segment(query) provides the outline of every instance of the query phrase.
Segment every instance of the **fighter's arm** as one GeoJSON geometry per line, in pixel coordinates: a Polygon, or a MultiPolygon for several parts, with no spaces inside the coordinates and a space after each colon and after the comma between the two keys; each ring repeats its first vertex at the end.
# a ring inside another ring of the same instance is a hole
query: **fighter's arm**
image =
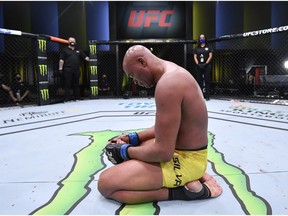
{"type": "Polygon", "coordinates": [[[138,132],[139,139],[141,143],[151,139],[155,138],[155,127],[153,124],[153,126],[144,130],[138,132]]]}
{"type": "Polygon", "coordinates": [[[148,162],[160,162],[167,161],[171,160],[175,147],[181,119],[181,108],[182,100],[181,87],[175,77],[173,79],[169,78],[168,79],[163,77],[161,81],[162,82],[158,82],[155,93],[156,110],[155,131],[155,142],[145,143],[147,144],[127,149],[130,159],[136,159],[148,162]]]}
{"type": "MultiPolygon", "coordinates": [[[[155,138],[155,133],[154,126],[151,127],[141,131],[137,132],[138,139],[139,141],[139,145],[140,145],[146,141],[155,138]]],[[[121,135],[114,137],[109,140],[109,143],[130,143],[130,140],[128,134],[121,134],[121,135]]]]}

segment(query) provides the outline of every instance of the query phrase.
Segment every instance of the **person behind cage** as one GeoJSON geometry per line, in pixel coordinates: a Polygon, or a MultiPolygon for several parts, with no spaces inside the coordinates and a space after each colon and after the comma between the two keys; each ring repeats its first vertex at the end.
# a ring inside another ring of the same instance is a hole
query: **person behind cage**
{"type": "Polygon", "coordinates": [[[111,95],[111,89],[110,85],[108,81],[108,78],[106,74],[103,74],[100,81],[99,82],[99,91],[100,95],[107,96],[111,95]]]}
{"type": "Polygon", "coordinates": [[[155,87],[156,118],[154,125],[146,129],[124,134],[111,138],[106,145],[105,152],[108,159],[114,166],[107,168],[100,174],[98,182],[98,190],[106,199],[112,199],[124,204],[137,204],[155,201],[174,200],[187,200],[204,199],[221,196],[222,189],[215,179],[206,172],[207,165],[208,143],[208,117],[206,105],[201,90],[192,75],[185,69],[170,61],[164,60],[156,56],[146,47],[139,45],[134,45],[127,50],[123,60],[123,71],[135,82],[142,87],[149,88],[155,87]]]}
{"type": "Polygon", "coordinates": [[[5,85],[4,80],[4,76],[1,72],[0,75],[0,85],[1,83],[0,88],[0,102],[3,103],[7,103],[7,99],[6,94],[9,90],[9,88],[7,91],[7,85],[5,85]]]}
{"type": "Polygon", "coordinates": [[[196,78],[199,85],[206,100],[210,100],[210,92],[211,72],[211,63],[213,55],[213,49],[207,42],[206,38],[204,34],[200,34],[197,45],[193,52],[194,54],[194,61],[196,64],[196,78]]]}
{"type": "Polygon", "coordinates": [[[12,81],[11,85],[6,84],[2,83],[1,85],[3,89],[7,91],[10,97],[16,104],[20,104],[21,103],[26,99],[27,99],[30,92],[28,83],[23,80],[20,73],[17,73],[15,76],[14,80],[12,81]]]}
{"type": "Polygon", "coordinates": [[[79,83],[80,75],[80,67],[81,59],[88,61],[89,61],[89,58],[84,52],[77,48],[76,39],[73,37],[69,37],[68,39],[69,45],[63,49],[60,54],[59,66],[59,70],[60,74],[63,74],[64,88],[64,102],[66,102],[70,100],[70,90],[72,86],[74,91],[73,91],[75,99],[77,100],[81,100],[80,93],[80,87],[79,83]]]}

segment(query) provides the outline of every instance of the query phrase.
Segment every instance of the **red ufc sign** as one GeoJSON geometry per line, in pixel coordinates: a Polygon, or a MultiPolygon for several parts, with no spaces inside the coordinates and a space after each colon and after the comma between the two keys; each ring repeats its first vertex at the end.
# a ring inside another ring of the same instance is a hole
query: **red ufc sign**
{"type": "Polygon", "coordinates": [[[128,23],[128,27],[150,27],[152,21],[158,23],[158,26],[161,27],[170,27],[172,24],[166,20],[167,16],[170,15],[174,14],[174,10],[162,10],[164,11],[156,10],[150,10],[146,11],[144,10],[140,10],[138,13],[138,18],[137,16],[137,12],[136,10],[132,10],[130,13],[130,15],[128,23]]]}

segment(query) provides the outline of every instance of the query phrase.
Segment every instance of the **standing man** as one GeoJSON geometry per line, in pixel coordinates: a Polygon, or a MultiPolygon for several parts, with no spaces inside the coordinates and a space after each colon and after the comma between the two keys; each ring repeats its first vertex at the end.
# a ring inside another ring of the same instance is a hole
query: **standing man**
{"type": "Polygon", "coordinates": [[[150,128],[139,132],[135,132],[113,138],[105,147],[107,157],[115,165],[103,171],[100,175],[97,188],[104,197],[115,200],[121,203],[132,204],[169,200],[186,200],[203,199],[219,196],[222,192],[222,188],[210,174],[206,173],[207,164],[208,126],[208,115],[204,99],[198,84],[188,71],[172,62],[161,59],[156,56],[146,47],[137,44],[128,49],[123,60],[123,71],[141,87],[150,88],[156,85],[155,92],[156,115],[155,124],[150,128]]]}
{"type": "Polygon", "coordinates": [[[210,100],[210,92],[211,72],[211,62],[213,55],[213,48],[209,45],[208,44],[206,38],[204,34],[201,34],[198,39],[198,43],[197,46],[194,50],[194,60],[196,64],[197,80],[198,83],[206,100],[210,100]]]}
{"type": "Polygon", "coordinates": [[[86,59],[84,60],[89,61],[89,57],[85,55],[82,51],[76,48],[76,41],[74,37],[69,37],[68,42],[69,42],[68,46],[63,49],[60,54],[59,67],[60,74],[63,74],[64,82],[64,101],[66,102],[70,100],[70,88],[73,87],[74,91],[74,96],[76,100],[81,100],[80,95],[79,79],[80,77],[80,63],[81,59],[86,59]]]}

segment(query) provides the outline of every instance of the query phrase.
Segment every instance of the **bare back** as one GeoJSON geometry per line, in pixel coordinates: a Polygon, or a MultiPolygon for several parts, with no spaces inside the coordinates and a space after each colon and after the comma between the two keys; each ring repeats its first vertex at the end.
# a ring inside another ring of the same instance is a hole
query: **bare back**
{"type": "Polygon", "coordinates": [[[157,141],[170,143],[173,146],[178,149],[198,149],[206,145],[208,141],[207,136],[208,118],[206,105],[201,91],[196,81],[188,71],[171,62],[165,61],[165,72],[157,84],[155,92],[155,99],[157,108],[155,128],[155,133],[157,141]],[[165,108],[169,106],[169,109],[165,108]]]}

